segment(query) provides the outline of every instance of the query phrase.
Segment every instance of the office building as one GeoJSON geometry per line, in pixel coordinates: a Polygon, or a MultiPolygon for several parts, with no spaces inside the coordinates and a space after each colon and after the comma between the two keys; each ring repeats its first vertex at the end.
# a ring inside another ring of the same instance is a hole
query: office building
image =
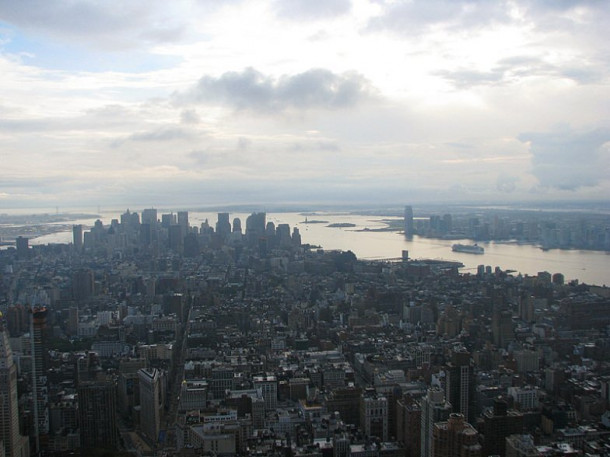
{"type": "Polygon", "coordinates": [[[414,224],[413,211],[411,206],[405,206],[404,213],[404,231],[405,237],[409,238],[414,235],[414,224]]]}
{"type": "Polygon", "coordinates": [[[146,367],[146,360],[139,358],[137,359],[121,359],[119,366],[119,374],[117,382],[117,411],[124,417],[131,417],[135,406],[139,404],[139,381],[138,370],[146,367]]]}
{"type": "Polygon", "coordinates": [[[246,233],[247,241],[250,246],[258,246],[258,238],[265,236],[266,222],[266,213],[262,212],[260,213],[251,213],[246,220],[246,233]]]}
{"type": "Polygon", "coordinates": [[[72,292],[74,300],[78,301],[82,301],[86,300],[90,298],[94,295],[94,274],[92,270],[88,269],[80,269],[82,270],[75,271],[72,276],[72,292]]]}
{"type": "Polygon", "coordinates": [[[488,454],[483,454],[481,446],[478,441],[479,435],[475,428],[467,422],[462,414],[452,413],[448,421],[435,423],[433,432],[432,457],[481,457],[488,454]]]}
{"type": "Polygon", "coordinates": [[[78,410],[80,430],[80,440],[82,448],[101,448],[114,449],[118,446],[119,440],[116,412],[116,392],[115,385],[109,381],[103,381],[99,382],[85,382],[78,385],[78,410]]]}
{"type": "Polygon", "coordinates": [[[341,418],[346,424],[359,425],[359,402],[362,391],[361,388],[350,385],[350,386],[333,389],[329,394],[326,402],[328,411],[339,412],[341,418]]]}
{"type": "Polygon", "coordinates": [[[76,224],[78,225],[73,225],[73,244],[75,251],[79,252],[82,250],[83,244],[83,228],[81,224],[76,224]]]}
{"type": "Polygon", "coordinates": [[[228,237],[231,232],[231,226],[229,217],[229,213],[218,213],[217,218],[216,228],[216,232],[221,241],[223,241],[228,237]]]}
{"type": "Polygon", "coordinates": [[[155,368],[143,369],[138,370],[138,374],[140,393],[140,403],[141,411],[140,418],[141,429],[144,436],[154,444],[158,441],[161,424],[161,416],[164,400],[163,373],[159,370],[155,368]]]}
{"type": "Polygon", "coordinates": [[[148,224],[154,227],[157,223],[157,209],[151,208],[149,209],[144,209],[142,212],[142,216],[141,220],[143,224],[148,224]]]}
{"type": "Polygon", "coordinates": [[[366,389],[363,393],[360,399],[360,426],[365,435],[369,437],[377,437],[383,441],[387,441],[389,436],[388,415],[388,401],[386,396],[378,394],[374,389],[366,389]]]}
{"type": "Polygon", "coordinates": [[[275,410],[277,407],[278,396],[277,391],[278,387],[277,378],[272,375],[266,375],[264,376],[255,376],[253,379],[253,384],[255,389],[260,390],[264,399],[265,405],[265,410],[270,411],[275,410]]]}
{"type": "Polygon", "coordinates": [[[506,451],[506,438],[512,434],[522,434],[524,421],[523,414],[517,411],[508,409],[508,405],[505,399],[499,397],[494,400],[493,409],[487,411],[483,414],[484,424],[483,428],[484,438],[483,449],[484,455],[497,455],[504,456],[506,451]]]}
{"type": "Polygon", "coordinates": [[[46,435],[49,430],[49,421],[48,402],[47,379],[48,360],[47,349],[47,316],[48,310],[44,307],[34,308],[32,312],[32,329],[31,333],[33,350],[33,389],[35,393],[36,400],[35,409],[35,417],[37,430],[36,435],[46,435]]]}
{"type": "Polygon", "coordinates": [[[474,422],[475,418],[475,405],[476,397],[474,368],[471,360],[470,353],[464,348],[460,348],[453,351],[451,359],[446,368],[446,396],[452,407],[452,412],[464,415],[468,422],[474,422]]]}
{"type": "Polygon", "coordinates": [[[430,388],[421,402],[421,457],[432,457],[432,447],[434,424],[440,422],[448,420],[451,413],[451,407],[450,403],[446,401],[444,392],[439,388],[430,388]]]}
{"type": "Polygon", "coordinates": [[[406,457],[420,457],[421,453],[421,423],[422,412],[420,403],[411,395],[405,395],[397,401],[396,415],[397,441],[402,442],[404,446],[406,457]]]}
{"type": "Polygon", "coordinates": [[[29,456],[29,447],[27,437],[21,436],[19,428],[18,394],[17,389],[17,368],[13,361],[12,351],[9,344],[8,333],[5,329],[3,319],[0,312],[0,443],[3,445],[0,449],[0,454],[9,457],[25,457],[29,456]]]}
{"type": "Polygon", "coordinates": [[[168,247],[173,251],[178,254],[182,254],[183,250],[183,245],[184,239],[182,226],[174,224],[168,227],[168,247]]]}
{"type": "Polygon", "coordinates": [[[234,218],[233,221],[233,226],[232,230],[234,233],[238,233],[241,234],[242,232],[241,222],[240,218],[234,218]]]}
{"type": "Polygon", "coordinates": [[[177,214],[177,221],[178,225],[182,227],[182,235],[185,236],[188,231],[189,227],[189,216],[188,211],[178,211],[177,214]]]}
{"type": "Polygon", "coordinates": [[[16,247],[17,257],[20,259],[27,259],[29,256],[29,239],[25,237],[21,236],[18,236],[16,240],[16,247]]]}

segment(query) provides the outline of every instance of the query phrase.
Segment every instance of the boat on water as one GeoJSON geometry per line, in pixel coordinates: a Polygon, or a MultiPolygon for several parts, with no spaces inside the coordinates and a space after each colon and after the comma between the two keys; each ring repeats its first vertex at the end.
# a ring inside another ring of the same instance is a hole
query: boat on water
{"type": "Polygon", "coordinates": [[[467,245],[461,244],[457,243],[459,244],[453,244],[452,247],[452,251],[456,252],[460,252],[476,254],[483,254],[484,252],[484,248],[476,244],[472,245],[467,245]]]}

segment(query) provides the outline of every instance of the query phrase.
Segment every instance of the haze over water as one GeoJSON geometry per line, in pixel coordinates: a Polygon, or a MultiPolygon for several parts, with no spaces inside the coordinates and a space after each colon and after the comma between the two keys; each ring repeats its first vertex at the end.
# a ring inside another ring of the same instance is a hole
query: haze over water
{"type": "MultiPolygon", "coordinates": [[[[360,231],[365,228],[376,229],[387,227],[383,219],[398,219],[378,216],[318,212],[314,215],[305,215],[301,213],[287,212],[285,213],[267,213],[267,221],[273,222],[276,226],[280,223],[287,223],[292,227],[299,228],[303,242],[319,246],[327,250],[337,249],[350,250],[360,259],[398,259],[404,250],[408,250],[410,259],[440,259],[460,261],[464,264],[463,272],[475,272],[478,265],[482,264],[507,270],[511,270],[532,276],[542,271],[564,274],[566,281],[576,279],[587,284],[610,285],[610,253],[600,251],[551,249],[545,252],[535,245],[490,242],[479,244],[485,248],[485,255],[452,252],[451,245],[461,241],[426,238],[417,236],[410,240],[405,239],[402,233],[390,231],[360,231]],[[355,227],[344,228],[328,227],[332,223],[355,223],[355,227]],[[318,220],[326,223],[304,223],[306,218],[310,221],[318,220]]],[[[71,243],[72,232],[60,232],[31,240],[30,244],[63,243],[71,243]]],[[[207,219],[210,225],[215,226],[218,213],[189,211],[189,222],[191,226],[199,226],[207,219]]],[[[101,220],[107,226],[113,218],[119,218],[123,211],[101,212],[101,220]]],[[[245,230],[245,222],[249,213],[236,212],[230,214],[231,223],[236,216],[240,218],[245,230]]],[[[93,225],[95,218],[73,221],[89,227],[93,225]]],[[[159,214],[171,211],[159,210],[159,214]]],[[[472,243],[465,239],[462,243],[472,243]]]]}

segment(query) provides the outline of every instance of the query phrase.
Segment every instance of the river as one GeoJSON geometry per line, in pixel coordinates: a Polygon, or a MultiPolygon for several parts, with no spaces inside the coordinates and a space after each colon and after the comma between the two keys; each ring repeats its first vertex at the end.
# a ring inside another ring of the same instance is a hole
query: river
{"type": "MultiPolygon", "coordinates": [[[[352,250],[359,259],[395,259],[401,257],[402,251],[407,250],[411,259],[440,259],[461,261],[464,265],[464,272],[476,271],[477,266],[481,264],[534,276],[539,272],[562,273],[566,280],[576,280],[589,284],[610,285],[610,253],[599,251],[554,249],[545,251],[536,246],[512,243],[478,243],[486,249],[483,255],[453,252],[450,247],[461,240],[446,240],[417,237],[407,241],[402,234],[396,232],[371,230],[387,227],[383,219],[397,219],[388,217],[357,215],[349,213],[330,213],[322,212],[305,215],[298,213],[284,212],[286,213],[267,213],[267,220],[276,223],[288,223],[291,227],[298,227],[302,238],[302,242],[320,246],[326,249],[352,250]],[[354,224],[354,227],[327,227],[332,223],[343,223],[354,224]],[[327,221],[324,223],[304,223],[307,216],[308,221],[327,221]],[[372,231],[361,231],[366,228],[372,231]]],[[[30,245],[53,243],[71,243],[73,234],[69,231],[55,233],[30,240],[30,245]]],[[[189,212],[189,222],[191,226],[198,226],[207,218],[211,226],[215,226],[217,213],[209,212],[189,212]]],[[[112,218],[118,218],[123,211],[110,211],[100,213],[103,224],[109,224],[112,218]]],[[[236,217],[240,217],[244,230],[246,219],[249,213],[230,213],[230,220],[236,217]]],[[[90,227],[94,224],[93,218],[72,221],[90,227]]],[[[467,240],[462,240],[464,244],[472,243],[467,240]]]]}

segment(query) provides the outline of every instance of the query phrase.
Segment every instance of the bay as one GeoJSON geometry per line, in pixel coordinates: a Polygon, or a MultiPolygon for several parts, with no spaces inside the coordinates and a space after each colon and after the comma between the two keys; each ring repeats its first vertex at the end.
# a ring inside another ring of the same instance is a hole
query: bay
{"type": "MultiPolygon", "coordinates": [[[[562,273],[567,281],[572,280],[594,285],[610,285],[610,253],[600,251],[555,249],[544,251],[534,245],[492,242],[479,244],[485,248],[485,253],[481,255],[455,252],[451,250],[452,244],[460,242],[470,244],[468,240],[446,240],[418,237],[408,240],[401,233],[392,231],[375,231],[387,227],[385,220],[400,219],[335,212],[320,212],[304,214],[291,212],[267,213],[267,220],[275,224],[286,223],[299,229],[303,243],[319,246],[327,250],[351,250],[358,258],[373,260],[399,260],[403,250],[407,250],[411,259],[439,259],[459,261],[465,265],[461,272],[475,272],[479,264],[532,276],[544,271],[551,273],[562,273]],[[354,224],[354,227],[328,227],[329,224],[354,224]],[[325,221],[322,223],[311,223],[314,221],[325,221]]],[[[69,243],[73,240],[71,231],[50,234],[30,240],[31,245],[54,243],[69,243]]],[[[198,226],[207,219],[210,225],[214,228],[218,213],[189,211],[189,222],[191,226],[198,226]]],[[[125,210],[101,212],[101,220],[106,226],[114,218],[118,219],[125,210]]],[[[235,217],[239,217],[244,231],[249,213],[230,213],[231,223],[235,217]]],[[[80,219],[71,222],[82,224],[87,228],[92,226],[96,219],[80,219]]]]}

